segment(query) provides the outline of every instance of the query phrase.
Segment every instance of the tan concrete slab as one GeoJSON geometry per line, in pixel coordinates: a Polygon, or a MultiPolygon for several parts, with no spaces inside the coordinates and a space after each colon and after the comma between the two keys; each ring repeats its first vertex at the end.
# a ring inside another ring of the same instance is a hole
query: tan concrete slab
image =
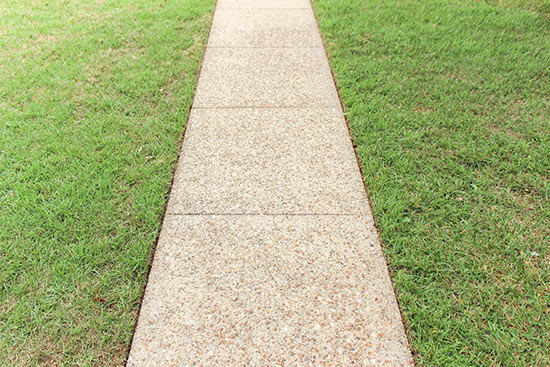
{"type": "Polygon", "coordinates": [[[218,0],[217,5],[218,9],[232,8],[247,9],[287,9],[302,8],[311,9],[311,6],[309,0],[218,0]]]}
{"type": "Polygon", "coordinates": [[[311,9],[218,9],[215,14],[207,47],[317,47],[322,48],[322,43],[315,20],[311,13],[311,9]]]}
{"type": "Polygon", "coordinates": [[[368,212],[368,204],[356,160],[344,120],[338,108],[311,109],[295,108],[291,109],[200,109],[192,111],[168,207],[168,213],[219,214],[361,214],[368,212]]]}
{"type": "Polygon", "coordinates": [[[210,366],[413,366],[392,288],[370,218],[350,216],[173,216],[165,219],[149,280],[130,354],[128,367],[210,366]]]}
{"type": "Polygon", "coordinates": [[[337,94],[324,50],[316,48],[297,49],[287,48],[272,49],[256,48],[207,48],[193,104],[194,108],[215,107],[297,107],[340,106],[337,94]]]}
{"type": "Polygon", "coordinates": [[[172,190],[127,365],[132,367],[163,366],[412,366],[413,362],[355,158],[326,56],[322,47],[309,0],[219,0],[172,190]]]}

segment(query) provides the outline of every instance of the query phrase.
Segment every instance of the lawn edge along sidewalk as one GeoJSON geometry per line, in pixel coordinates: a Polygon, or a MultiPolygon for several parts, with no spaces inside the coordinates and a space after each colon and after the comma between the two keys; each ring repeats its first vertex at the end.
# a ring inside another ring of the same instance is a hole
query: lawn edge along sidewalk
{"type": "Polygon", "coordinates": [[[175,178],[129,356],[128,366],[161,366],[312,365],[413,366],[412,360],[398,307],[336,89],[311,5],[308,0],[218,0],[214,18],[175,178]]]}

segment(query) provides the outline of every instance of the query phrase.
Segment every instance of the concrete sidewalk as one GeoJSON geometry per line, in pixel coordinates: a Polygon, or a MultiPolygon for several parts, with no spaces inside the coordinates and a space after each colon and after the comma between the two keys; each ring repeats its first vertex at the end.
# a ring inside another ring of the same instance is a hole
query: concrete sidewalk
{"type": "Polygon", "coordinates": [[[307,0],[219,0],[168,206],[131,349],[127,366],[409,366],[413,364],[392,287],[335,87],[311,6],[307,0]]]}

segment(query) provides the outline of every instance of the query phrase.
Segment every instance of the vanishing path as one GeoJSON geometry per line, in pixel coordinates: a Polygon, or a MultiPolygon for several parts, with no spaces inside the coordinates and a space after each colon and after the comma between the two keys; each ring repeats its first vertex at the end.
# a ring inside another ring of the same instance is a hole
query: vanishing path
{"type": "Polygon", "coordinates": [[[306,0],[219,0],[168,206],[131,349],[128,366],[411,366],[412,362],[396,301],[333,80],[310,3],[306,0]]]}

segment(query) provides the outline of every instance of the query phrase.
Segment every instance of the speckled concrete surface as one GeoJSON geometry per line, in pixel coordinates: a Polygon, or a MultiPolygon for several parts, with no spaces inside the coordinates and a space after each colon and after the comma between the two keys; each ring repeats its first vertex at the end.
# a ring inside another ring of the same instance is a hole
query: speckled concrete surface
{"type": "Polygon", "coordinates": [[[315,20],[310,9],[218,9],[210,34],[209,47],[314,47],[318,48],[322,47],[322,43],[315,20]]]}
{"type": "Polygon", "coordinates": [[[182,153],[167,211],[169,213],[199,214],[214,213],[237,214],[308,214],[313,213],[336,214],[365,214],[368,209],[368,204],[345,123],[339,108],[292,109],[196,109],[191,113],[182,153]]]}
{"type": "Polygon", "coordinates": [[[194,108],[247,107],[299,107],[340,106],[337,94],[324,50],[320,48],[212,48],[208,47],[204,57],[202,69],[193,104],[194,108]]]}
{"type": "Polygon", "coordinates": [[[311,7],[307,0],[219,0],[169,201],[129,356],[128,367],[243,366],[412,366],[413,362],[347,128],[311,7]]]}
{"type": "Polygon", "coordinates": [[[306,9],[311,9],[309,0],[218,0],[217,5],[217,9],[235,8],[238,9],[295,9],[299,8],[306,9]]]}
{"type": "Polygon", "coordinates": [[[132,351],[129,366],[409,366],[411,362],[397,307],[379,245],[369,218],[358,216],[242,216],[167,216],[155,256],[155,265],[152,269],[132,351]]]}

